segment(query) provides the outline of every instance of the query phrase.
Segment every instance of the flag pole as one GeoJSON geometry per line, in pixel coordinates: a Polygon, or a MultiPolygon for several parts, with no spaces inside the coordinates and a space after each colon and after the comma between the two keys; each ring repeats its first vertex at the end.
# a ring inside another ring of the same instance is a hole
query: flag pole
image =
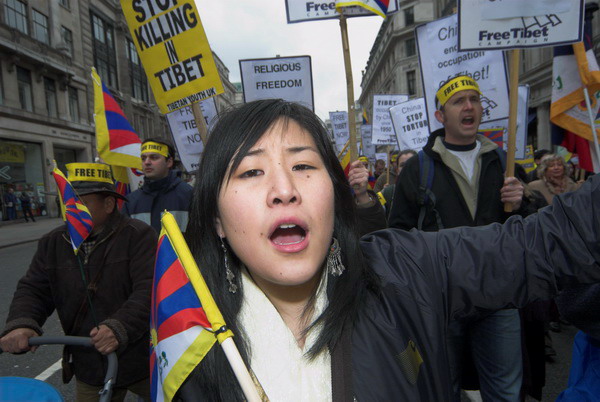
{"type": "Polygon", "coordinates": [[[344,146],[342,150],[338,154],[338,159],[342,160],[341,159],[344,153],[348,147],[349,145],[349,140],[344,146]]]}
{"type": "Polygon", "coordinates": [[[348,34],[347,22],[342,10],[340,10],[340,23],[342,43],[347,87],[348,109],[349,133],[350,148],[349,149],[351,162],[356,160],[358,155],[357,147],[356,124],[356,118],[354,100],[353,78],[352,73],[348,34]]]}
{"type": "MultiPolygon", "coordinates": [[[[520,49],[513,49],[510,54],[510,81],[509,104],[509,124],[506,169],[506,177],[514,177],[515,172],[514,169],[515,161],[516,139],[518,104],[518,91],[519,75],[520,53],[520,49]]],[[[512,204],[508,203],[504,203],[504,212],[512,212],[512,204]]]]}
{"type": "MultiPolygon", "coordinates": [[[[590,99],[589,92],[587,86],[583,86],[583,91],[586,104],[586,107],[590,121],[590,126],[592,131],[592,135],[594,142],[594,147],[596,155],[596,159],[600,164],[600,146],[598,140],[598,136],[596,128],[595,121],[592,111],[592,107],[590,99]]],[[[596,170],[595,166],[593,170],[596,170]]]]}

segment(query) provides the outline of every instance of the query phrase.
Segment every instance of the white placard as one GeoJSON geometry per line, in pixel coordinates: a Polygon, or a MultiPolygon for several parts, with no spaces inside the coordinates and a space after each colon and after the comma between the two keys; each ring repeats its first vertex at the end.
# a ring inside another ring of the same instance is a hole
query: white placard
{"type": "Polygon", "coordinates": [[[429,137],[429,128],[427,118],[427,113],[424,98],[418,98],[397,105],[392,107],[389,111],[395,130],[400,150],[404,150],[411,149],[417,151],[421,150],[426,143],[429,137]]]}
{"type": "Polygon", "coordinates": [[[443,127],[435,118],[435,95],[441,84],[450,78],[459,75],[468,75],[477,81],[483,95],[481,99],[483,110],[482,121],[486,122],[508,118],[509,110],[508,80],[502,51],[490,51],[458,52],[458,24],[456,14],[420,26],[416,28],[422,79],[425,84],[424,91],[430,130],[432,132],[443,127]]]}
{"type": "MultiPolygon", "coordinates": [[[[169,113],[166,115],[169,126],[182,163],[188,172],[196,171],[199,167],[200,159],[204,146],[197,128],[191,105],[169,113]]],[[[202,113],[209,129],[210,130],[216,121],[217,111],[214,97],[199,102],[202,113]]]]}
{"type": "Polygon", "coordinates": [[[458,4],[459,26],[459,49],[464,50],[499,49],[506,49],[553,46],[578,42],[582,40],[583,34],[584,0],[560,0],[540,1],[526,0],[518,1],[500,0],[492,2],[488,0],[459,0],[458,4]]]}
{"type": "Polygon", "coordinates": [[[312,83],[311,60],[310,56],[297,56],[293,57],[239,60],[245,102],[263,99],[281,99],[302,104],[314,111],[313,85],[312,83]]]}
{"type": "Polygon", "coordinates": [[[343,148],[349,140],[349,134],[348,115],[346,111],[334,112],[329,112],[330,120],[332,128],[334,138],[334,142],[338,153],[342,152],[343,148]]]}
{"type": "Polygon", "coordinates": [[[390,94],[379,94],[373,96],[373,103],[372,124],[373,128],[372,141],[374,145],[396,145],[397,141],[390,115],[389,110],[391,107],[408,100],[408,95],[390,94]]]}
{"type": "MultiPolygon", "coordinates": [[[[528,125],[529,103],[529,94],[530,90],[529,85],[520,85],[518,89],[518,95],[519,99],[517,117],[516,148],[515,155],[515,159],[524,159],[526,155],[528,125]]],[[[484,123],[481,124],[479,128],[481,130],[488,128],[495,128],[502,127],[504,130],[503,141],[505,150],[507,149],[508,135],[508,119],[504,119],[499,121],[484,123]]]]}
{"type": "Polygon", "coordinates": [[[385,161],[387,167],[388,161],[388,154],[386,153],[377,153],[375,154],[376,160],[381,160],[385,161]]]}
{"type": "MultiPolygon", "coordinates": [[[[339,14],[336,10],[336,0],[286,0],[286,14],[288,23],[295,23],[316,20],[331,19],[335,19],[339,18],[339,14]]],[[[360,6],[352,6],[350,7],[344,7],[344,15],[348,17],[375,16],[376,14],[360,6]]],[[[390,0],[386,14],[390,15],[398,11],[398,0],[390,0]]]]}
{"type": "Polygon", "coordinates": [[[372,126],[370,125],[363,124],[360,129],[361,131],[362,153],[369,158],[370,161],[373,167],[376,161],[375,155],[376,147],[372,143],[372,126]]]}

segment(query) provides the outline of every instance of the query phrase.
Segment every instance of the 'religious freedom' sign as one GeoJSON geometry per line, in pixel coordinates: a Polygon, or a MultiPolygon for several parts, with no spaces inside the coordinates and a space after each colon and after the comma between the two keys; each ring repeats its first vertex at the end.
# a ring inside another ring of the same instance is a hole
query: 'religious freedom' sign
{"type": "Polygon", "coordinates": [[[460,40],[458,49],[465,50],[494,49],[507,49],[537,47],[562,45],[581,41],[583,36],[584,0],[459,0],[458,7],[460,40]]]}
{"type": "Polygon", "coordinates": [[[139,56],[141,60],[158,106],[161,112],[165,114],[218,94],[224,91],[194,0],[121,0],[121,5],[139,56]]]}
{"type": "Polygon", "coordinates": [[[407,101],[409,96],[405,95],[395,94],[378,94],[373,96],[372,130],[372,143],[375,145],[396,145],[397,143],[396,135],[392,121],[389,113],[389,109],[397,104],[407,101]]]}
{"type": "Polygon", "coordinates": [[[302,104],[314,111],[314,103],[311,64],[311,56],[296,56],[292,57],[239,60],[240,66],[244,98],[245,102],[263,99],[281,99],[302,104]]]}
{"type": "MultiPolygon", "coordinates": [[[[340,14],[336,11],[336,0],[286,0],[286,14],[288,23],[296,23],[314,20],[333,19],[338,19],[340,14]]],[[[343,11],[345,16],[349,17],[372,16],[376,14],[360,6],[344,6],[343,11]]],[[[390,0],[386,15],[392,14],[398,11],[398,0],[390,0]]],[[[375,3],[379,0],[368,0],[375,3]]]]}
{"type": "Polygon", "coordinates": [[[411,149],[417,151],[421,150],[425,145],[429,137],[429,129],[424,98],[417,98],[409,101],[404,102],[392,107],[389,111],[395,130],[400,150],[404,150],[411,149]]]}
{"type": "Polygon", "coordinates": [[[338,153],[342,152],[343,148],[349,140],[349,136],[348,115],[346,111],[337,111],[335,112],[329,112],[330,120],[332,128],[334,138],[334,142],[338,153]]]}
{"type": "Polygon", "coordinates": [[[435,101],[436,92],[445,81],[458,75],[466,75],[477,81],[482,93],[481,100],[483,109],[482,120],[484,122],[508,118],[509,112],[508,79],[502,51],[483,51],[463,52],[458,50],[458,23],[456,14],[417,27],[416,32],[419,57],[427,111],[429,127],[431,132],[443,127],[434,116],[436,108],[435,101]]]}
{"type": "MultiPolygon", "coordinates": [[[[198,170],[201,156],[204,146],[199,133],[191,106],[187,106],[167,114],[167,120],[176,146],[183,165],[188,172],[192,172],[198,170]]],[[[214,97],[199,102],[203,117],[210,131],[216,120],[217,111],[214,97]]]]}

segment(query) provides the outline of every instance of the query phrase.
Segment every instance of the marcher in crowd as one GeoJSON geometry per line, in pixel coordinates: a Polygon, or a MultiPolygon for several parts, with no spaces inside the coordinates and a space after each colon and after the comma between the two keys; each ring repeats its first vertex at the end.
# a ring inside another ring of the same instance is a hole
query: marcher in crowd
{"type": "Polygon", "coordinates": [[[385,161],[382,159],[377,159],[375,165],[374,176],[377,180],[381,174],[385,171],[386,165],[385,161]]]}
{"type": "Polygon", "coordinates": [[[7,191],[4,193],[3,198],[4,205],[6,209],[7,220],[16,220],[16,212],[17,198],[14,192],[14,188],[9,187],[7,191]]]}
{"type": "Polygon", "coordinates": [[[568,175],[566,163],[560,155],[552,154],[546,154],[542,159],[538,168],[538,173],[539,179],[528,184],[530,188],[539,192],[544,196],[548,204],[551,204],[555,195],[576,190],[582,183],[575,183],[568,175]]]}
{"type": "Polygon", "coordinates": [[[21,207],[25,221],[28,222],[28,218],[27,215],[34,223],[35,221],[31,209],[31,199],[29,195],[28,195],[26,191],[22,191],[19,197],[19,200],[21,204],[21,207]]]}
{"type": "Polygon", "coordinates": [[[160,219],[162,213],[166,210],[173,214],[182,232],[185,232],[188,220],[188,214],[192,192],[192,187],[180,179],[178,170],[174,168],[175,149],[170,141],[162,138],[149,138],[142,143],[141,157],[144,176],[143,186],[127,196],[128,201],[122,209],[123,214],[142,221],[150,225],[159,233],[161,228],[160,219]]]}
{"type": "Polygon", "coordinates": [[[388,169],[384,170],[377,180],[373,189],[376,194],[383,190],[387,185],[395,183],[397,177],[396,172],[398,168],[398,151],[393,151],[388,155],[390,163],[389,172],[388,176],[388,169]]]}
{"type": "MultiPolygon", "coordinates": [[[[458,76],[442,84],[436,95],[438,109],[434,116],[444,127],[432,133],[420,156],[408,161],[397,182],[392,209],[389,219],[390,227],[408,230],[414,228],[431,231],[461,226],[481,226],[496,222],[504,222],[509,216],[504,210],[504,202],[509,203],[515,212],[522,206],[523,186],[515,177],[504,178],[503,153],[495,143],[478,133],[482,115],[481,93],[477,81],[465,76],[458,76]],[[430,184],[427,192],[422,188],[430,184]]],[[[455,320],[448,324],[448,343],[454,393],[452,400],[460,401],[461,386],[467,389],[476,388],[478,379],[483,399],[487,401],[515,401],[519,399],[522,381],[521,328],[519,314],[516,309],[507,309],[467,319],[455,320]],[[469,373],[471,357],[475,366],[476,374],[469,373]]]]}
{"type": "MultiPolygon", "coordinates": [[[[381,201],[385,208],[386,212],[386,217],[390,218],[389,217],[392,207],[396,183],[395,182],[384,187],[382,191],[379,193],[381,201]]],[[[396,176],[396,181],[400,173],[408,160],[417,154],[415,150],[409,149],[401,151],[398,155],[397,164],[396,163],[397,169],[395,172],[396,176]]]]}
{"type": "Polygon", "coordinates": [[[122,401],[128,389],[149,401],[150,396],[149,375],[149,335],[150,301],[157,234],[147,224],[121,215],[116,207],[116,200],[123,197],[115,191],[108,165],[73,163],[67,165],[70,181],[91,213],[94,229],[82,245],[76,258],[65,225],[51,231],[40,240],[37,251],[26,274],[19,282],[11,303],[5,328],[0,334],[0,346],[5,352],[18,353],[30,350],[27,339],[43,334],[42,327],[47,319],[56,309],[65,335],[90,336],[96,349],[66,346],[63,355],[63,382],[69,382],[75,375],[77,401],[97,401],[106,370],[106,362],[102,355],[116,352],[118,356],[118,371],[112,400],[122,401]]]}
{"type": "MultiPolygon", "coordinates": [[[[599,238],[600,178],[592,178],[579,192],[558,199],[554,206],[524,220],[516,215],[503,225],[449,229],[436,232],[382,230],[358,240],[356,203],[371,202],[363,167],[354,163],[353,168],[362,169],[360,183],[351,171],[347,182],[323,124],[308,108],[280,100],[260,100],[241,105],[221,115],[206,146],[194,192],[187,240],[228,326],[234,331],[241,355],[271,400],[446,400],[452,391],[446,342],[447,321],[552,297],[557,286],[567,281],[600,281],[600,243],[599,238]]],[[[185,400],[240,400],[244,398],[220,347],[211,350],[183,386],[178,396],[185,400]]],[[[518,204],[523,189],[513,179],[506,179],[502,199],[518,204]]]]}
{"type": "Polygon", "coordinates": [[[528,183],[539,179],[538,174],[538,168],[541,163],[541,161],[544,156],[545,155],[550,153],[550,151],[546,149],[542,149],[535,152],[534,153],[534,164],[535,168],[527,174],[527,178],[526,183],[528,183]]]}

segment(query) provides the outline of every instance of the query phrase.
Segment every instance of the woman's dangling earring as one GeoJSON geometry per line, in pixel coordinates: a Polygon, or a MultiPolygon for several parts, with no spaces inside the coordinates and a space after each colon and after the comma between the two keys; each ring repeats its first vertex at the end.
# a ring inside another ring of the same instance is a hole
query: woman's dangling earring
{"type": "Polygon", "coordinates": [[[341,249],[338,240],[334,237],[327,259],[327,266],[328,272],[334,276],[340,276],[344,272],[345,268],[342,262],[341,253],[341,249]]]}
{"type": "Polygon", "coordinates": [[[224,254],[224,261],[226,272],[226,279],[229,285],[228,290],[231,293],[236,293],[237,289],[237,285],[234,282],[235,276],[229,266],[228,257],[227,259],[228,252],[224,242],[223,237],[220,237],[221,242],[221,246],[223,250],[224,254]]]}

